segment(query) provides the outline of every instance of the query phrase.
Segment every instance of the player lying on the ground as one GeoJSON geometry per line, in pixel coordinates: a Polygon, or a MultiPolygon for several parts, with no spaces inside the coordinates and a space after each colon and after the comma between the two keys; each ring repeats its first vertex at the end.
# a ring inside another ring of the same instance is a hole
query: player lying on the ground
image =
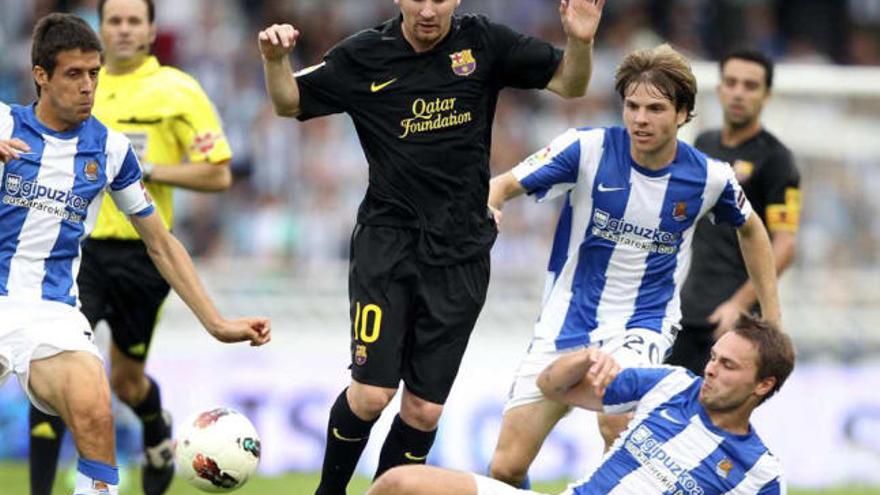
{"type": "MultiPolygon", "coordinates": [[[[769,324],[749,317],[744,317],[714,345],[704,378],[696,377],[683,368],[666,366],[620,369],[611,358],[595,347],[576,351],[564,355],[545,369],[538,379],[541,390],[550,399],[572,406],[611,413],[634,412],[635,416],[597,470],[585,479],[569,486],[563,495],[643,495],[669,493],[700,493],[706,495],[729,493],[770,495],[784,493],[781,465],[765,446],[749,422],[753,410],[780,389],[794,367],[794,349],[788,336],[769,324]]],[[[394,468],[377,480],[367,495],[522,495],[531,493],[482,476],[423,466],[394,468]]]]}

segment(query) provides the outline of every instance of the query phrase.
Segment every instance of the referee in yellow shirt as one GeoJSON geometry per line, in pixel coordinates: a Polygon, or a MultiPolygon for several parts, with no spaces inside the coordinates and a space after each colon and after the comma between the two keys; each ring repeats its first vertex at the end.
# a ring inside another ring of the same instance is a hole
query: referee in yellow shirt
{"type": "MultiPolygon", "coordinates": [[[[231,152],[214,108],[197,81],[181,71],[160,65],[148,52],[156,36],[154,0],[100,0],[97,5],[100,22],[100,32],[105,52],[105,65],[100,74],[93,114],[104,124],[129,136],[143,167],[146,186],[166,226],[173,225],[172,192],[174,187],[203,191],[221,191],[230,188],[232,178],[229,166],[231,152]]],[[[158,383],[144,373],[145,362],[159,311],[169,291],[169,287],[150,260],[144,244],[124,215],[108,200],[101,205],[97,226],[84,245],[78,280],[83,312],[93,327],[101,320],[106,320],[112,332],[110,383],[118,398],[131,407],[143,423],[145,457],[142,484],[145,495],[159,495],[165,492],[172,481],[174,469],[170,418],[162,408],[158,383]]],[[[50,495],[64,427],[59,418],[47,416],[32,407],[30,413],[31,441],[30,459],[31,495],[50,495]]]]}

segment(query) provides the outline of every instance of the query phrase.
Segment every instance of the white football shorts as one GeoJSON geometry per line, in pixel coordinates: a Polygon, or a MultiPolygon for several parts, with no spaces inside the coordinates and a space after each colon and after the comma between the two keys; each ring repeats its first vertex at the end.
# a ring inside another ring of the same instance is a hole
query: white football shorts
{"type": "Polygon", "coordinates": [[[93,341],[93,333],[88,322],[78,309],[63,303],[50,301],[12,300],[4,296],[0,296],[0,386],[13,373],[18,377],[20,384],[34,406],[47,414],[58,415],[51,407],[37,398],[29,386],[30,362],[47,358],[66,351],[82,351],[91,353],[103,361],[101,354],[93,341]]]}
{"type": "MultiPolygon", "coordinates": [[[[650,366],[661,364],[672,346],[674,340],[672,335],[645,329],[628,329],[624,333],[590,344],[612,356],[622,368],[650,366]]],[[[547,366],[563,355],[586,348],[582,346],[568,349],[547,352],[529,351],[520,363],[515,373],[505,406],[504,412],[517,407],[538,402],[545,398],[536,384],[539,375],[547,366]]]]}

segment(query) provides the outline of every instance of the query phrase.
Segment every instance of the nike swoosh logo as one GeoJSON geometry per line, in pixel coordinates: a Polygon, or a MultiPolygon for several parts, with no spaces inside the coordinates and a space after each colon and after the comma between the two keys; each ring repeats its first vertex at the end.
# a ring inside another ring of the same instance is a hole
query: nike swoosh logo
{"type": "Polygon", "coordinates": [[[332,435],[337,439],[341,441],[351,443],[360,442],[366,439],[368,437],[358,438],[350,438],[342,436],[339,432],[337,428],[334,427],[332,430],[332,435]]]}
{"type": "Polygon", "coordinates": [[[683,424],[682,422],[672,417],[669,413],[667,409],[664,409],[659,412],[660,416],[664,419],[675,424],[679,424],[679,425],[683,424]]]}
{"type": "Polygon", "coordinates": [[[404,457],[410,461],[419,462],[425,461],[427,457],[427,455],[423,456],[415,456],[413,455],[409,452],[405,452],[404,457]]]}
{"type": "Polygon", "coordinates": [[[609,192],[620,191],[624,189],[624,187],[610,187],[603,185],[605,184],[600,183],[598,187],[598,191],[601,192],[609,192]]]}
{"type": "Polygon", "coordinates": [[[395,82],[398,79],[396,78],[393,79],[388,81],[380,84],[376,84],[378,83],[374,82],[371,84],[371,91],[374,93],[381,91],[381,90],[395,82]]]}

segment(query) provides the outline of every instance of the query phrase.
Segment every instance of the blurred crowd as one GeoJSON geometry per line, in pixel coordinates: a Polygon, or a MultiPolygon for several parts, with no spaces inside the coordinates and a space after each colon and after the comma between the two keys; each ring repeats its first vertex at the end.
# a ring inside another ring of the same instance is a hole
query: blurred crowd
{"type": "MultiPolygon", "coordinates": [[[[354,129],[347,117],[336,116],[299,124],[275,116],[265,94],[256,37],[258,29],[275,22],[292,22],[303,34],[295,52],[295,68],[320,62],[323,53],[344,37],[396,15],[397,7],[389,0],[156,0],[159,36],[153,51],[162,62],[180,67],[196,77],[216,104],[234,151],[233,169],[237,179],[233,190],[221,195],[178,194],[177,232],[196,255],[261,257],[293,264],[318,265],[347,258],[349,235],[366,185],[367,169],[354,129]]],[[[734,46],[750,46],[762,49],[781,62],[880,66],[880,0],[608,0],[595,52],[596,62],[589,96],[570,103],[543,92],[504,91],[498,107],[493,137],[492,172],[504,171],[569,127],[576,125],[606,125],[619,123],[619,106],[611,84],[615,66],[626,52],[667,41],[691,57],[713,60],[734,46]]],[[[806,228],[812,222],[830,222],[837,230],[813,229],[825,242],[824,262],[846,266],[876,263],[880,249],[880,225],[871,214],[873,195],[850,194],[846,188],[859,188],[880,180],[877,163],[828,163],[805,158],[806,228]],[[821,207],[810,207],[811,191],[819,192],[831,182],[842,188],[836,196],[822,198],[821,207]],[[847,235],[859,236],[860,242],[846,243],[847,235]]],[[[34,98],[29,61],[29,35],[36,18],[55,9],[78,13],[97,27],[96,0],[0,0],[0,101],[26,103],[34,98]]],[[[556,208],[512,203],[495,254],[496,265],[512,267],[546,258],[546,246],[555,221],[556,208]]],[[[520,31],[564,45],[564,38],[557,12],[558,0],[462,0],[460,12],[481,12],[520,31]]]]}

